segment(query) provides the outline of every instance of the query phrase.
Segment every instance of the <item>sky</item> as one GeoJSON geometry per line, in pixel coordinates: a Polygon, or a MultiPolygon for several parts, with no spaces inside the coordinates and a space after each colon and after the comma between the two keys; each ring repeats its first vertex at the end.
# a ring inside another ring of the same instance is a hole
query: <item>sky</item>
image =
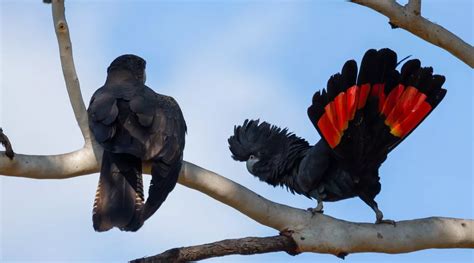
{"type": "MultiPolygon", "coordinates": [[[[434,216],[473,218],[473,95],[474,77],[472,69],[447,52],[400,29],[392,30],[385,17],[367,8],[343,1],[66,1],[66,15],[71,33],[75,64],[86,106],[94,91],[104,83],[107,67],[114,58],[125,53],[133,53],[147,59],[147,85],[160,93],[172,96],[180,103],[188,126],[184,159],[218,173],[273,201],[304,209],[316,206],[314,201],[262,183],[248,173],[244,164],[232,160],[227,143],[235,124],[241,124],[247,118],[258,118],[290,130],[314,144],[320,137],[305,114],[313,93],[325,87],[328,77],[339,71],[347,59],[359,61],[367,49],[388,47],[396,51],[400,58],[411,55],[446,77],[447,96],[431,115],[401,144],[391,153],[380,169],[382,192],[375,198],[387,219],[404,220],[434,216]]],[[[98,176],[94,174],[66,180],[37,180],[0,176],[0,262],[121,262],[158,253],[171,248],[206,243],[229,238],[277,235],[277,231],[259,224],[235,210],[197,191],[178,185],[164,204],[136,234],[115,230],[97,234],[92,227],[91,212],[98,176]]],[[[31,1],[0,0],[0,126],[9,137],[16,152],[24,154],[58,154],[82,148],[83,141],[66,93],[53,26],[50,7],[39,0],[31,1]]],[[[473,44],[473,3],[469,0],[423,0],[422,14],[473,44]]],[[[439,250],[431,249],[412,253],[393,255],[369,253],[350,254],[345,261],[358,262],[473,262],[473,250],[459,249],[439,250]]],[[[282,252],[261,255],[222,257],[205,262],[341,262],[339,258],[329,255],[306,253],[293,257],[282,252]]],[[[355,198],[334,203],[325,203],[325,213],[341,219],[358,222],[374,222],[374,212],[360,200],[355,198]]]]}

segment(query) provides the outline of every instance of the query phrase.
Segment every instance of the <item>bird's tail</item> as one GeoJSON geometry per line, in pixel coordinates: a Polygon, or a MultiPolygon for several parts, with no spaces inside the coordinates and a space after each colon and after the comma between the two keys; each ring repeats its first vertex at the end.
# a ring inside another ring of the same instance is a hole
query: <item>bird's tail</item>
{"type": "Polygon", "coordinates": [[[104,151],[102,161],[100,176],[95,198],[93,210],[93,226],[95,230],[100,232],[109,230],[113,227],[117,227],[123,230],[128,230],[127,227],[133,219],[137,217],[142,212],[144,197],[143,192],[142,169],[141,160],[133,155],[112,153],[108,151],[104,151]]]}
{"type": "Polygon", "coordinates": [[[387,153],[393,149],[419,125],[441,101],[446,94],[446,90],[441,87],[445,80],[444,76],[434,75],[432,67],[421,67],[419,59],[408,60],[402,67],[400,72],[396,71],[397,61],[397,54],[390,49],[372,50],[366,52],[362,60],[359,72],[357,77],[357,63],[352,60],[346,62],[341,72],[332,76],[328,81],[327,89],[314,95],[312,104],[308,109],[308,116],[322,137],[338,156],[350,165],[361,169],[360,165],[379,165],[386,157],[387,153]]]}

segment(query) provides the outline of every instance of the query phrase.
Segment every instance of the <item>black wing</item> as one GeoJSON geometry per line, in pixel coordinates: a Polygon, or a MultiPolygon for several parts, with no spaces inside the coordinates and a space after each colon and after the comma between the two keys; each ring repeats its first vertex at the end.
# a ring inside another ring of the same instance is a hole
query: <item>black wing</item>
{"type": "Polygon", "coordinates": [[[155,213],[176,185],[182,164],[185,140],[186,126],[182,113],[176,101],[171,97],[160,95],[156,95],[156,106],[153,114],[149,111],[150,107],[146,106],[147,94],[144,96],[136,96],[130,103],[130,108],[136,115],[139,123],[144,127],[148,127],[153,133],[149,135],[148,140],[144,140],[144,144],[146,149],[146,154],[145,158],[152,161],[152,167],[151,171],[152,177],[149,190],[149,195],[145,204],[143,215],[143,219],[145,220],[155,213]]]}
{"type": "Polygon", "coordinates": [[[97,141],[108,151],[116,153],[126,153],[131,154],[145,161],[159,158],[170,161],[181,155],[184,148],[185,141],[186,125],[180,108],[173,98],[157,94],[145,85],[135,88],[125,85],[124,86],[102,87],[93,95],[88,111],[89,115],[89,125],[97,141]]]}
{"type": "MultiPolygon", "coordinates": [[[[158,94],[144,85],[136,85],[122,84],[124,85],[103,86],[93,96],[88,110],[89,116],[89,125],[97,141],[106,151],[117,154],[129,154],[137,157],[142,161],[152,161],[152,179],[149,191],[149,196],[143,209],[143,213],[134,218],[125,230],[135,231],[142,226],[144,220],[151,216],[162,204],[177,182],[182,163],[185,140],[186,126],[183,115],[177,103],[173,98],[158,94]]],[[[142,194],[142,184],[134,184],[135,192],[142,194]]],[[[137,180],[134,178],[127,178],[128,182],[137,180]]]]}

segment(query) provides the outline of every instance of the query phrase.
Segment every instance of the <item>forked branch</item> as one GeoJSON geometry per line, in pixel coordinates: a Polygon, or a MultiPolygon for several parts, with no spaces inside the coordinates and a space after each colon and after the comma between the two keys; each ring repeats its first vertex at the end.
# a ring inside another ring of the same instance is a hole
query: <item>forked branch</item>
{"type": "Polygon", "coordinates": [[[350,0],[351,2],[368,7],[388,17],[391,25],[393,26],[402,28],[423,39],[426,41],[431,43],[444,49],[474,69],[474,47],[463,40],[440,25],[436,24],[421,16],[421,0],[410,0],[406,6],[399,5],[395,0],[350,0]]]}

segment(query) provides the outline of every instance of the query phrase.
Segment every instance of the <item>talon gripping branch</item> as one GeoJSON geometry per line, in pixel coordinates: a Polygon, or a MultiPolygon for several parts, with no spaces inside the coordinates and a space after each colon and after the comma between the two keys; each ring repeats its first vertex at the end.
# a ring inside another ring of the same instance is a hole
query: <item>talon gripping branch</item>
{"type": "Polygon", "coordinates": [[[372,50],[366,52],[362,60],[359,72],[355,60],[350,60],[345,63],[341,72],[330,77],[326,89],[315,93],[308,111],[309,118],[321,136],[321,140],[313,146],[288,131],[257,120],[246,120],[242,126],[235,126],[234,135],[229,138],[230,149],[235,160],[246,161],[249,172],[263,181],[274,186],[285,186],[293,193],[298,193],[317,200],[318,204],[312,212],[322,212],[324,201],[336,201],[358,196],[376,212],[376,223],[395,223],[390,220],[383,220],[383,215],[374,199],[381,189],[379,181],[378,169],[389,153],[423,121],[445,96],[446,90],[442,88],[445,78],[440,75],[433,75],[432,67],[421,67],[420,61],[416,59],[407,61],[399,72],[397,68],[397,54],[390,49],[372,50]]]}

